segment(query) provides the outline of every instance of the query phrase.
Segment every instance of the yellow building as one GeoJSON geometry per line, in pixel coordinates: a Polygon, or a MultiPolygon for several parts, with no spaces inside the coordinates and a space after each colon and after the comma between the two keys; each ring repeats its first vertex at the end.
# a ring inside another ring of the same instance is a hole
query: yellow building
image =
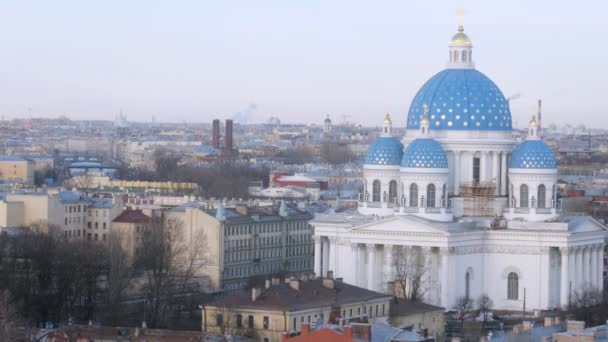
{"type": "Polygon", "coordinates": [[[34,183],[34,162],[28,159],[12,156],[0,156],[0,180],[8,181],[12,181],[30,185],[34,183]]]}
{"type": "Polygon", "coordinates": [[[439,337],[441,341],[445,332],[444,308],[428,304],[418,301],[413,301],[401,299],[391,300],[390,318],[389,320],[392,326],[402,328],[411,327],[415,330],[418,330],[422,328],[428,328],[428,333],[439,337]]]}
{"type": "Polygon", "coordinates": [[[340,319],[355,321],[365,317],[372,321],[388,319],[391,297],[372,291],[329,278],[308,280],[306,276],[299,279],[292,278],[283,282],[278,279],[267,280],[265,288],[257,288],[218,298],[212,302],[203,306],[202,319],[202,328],[204,332],[213,332],[223,334],[238,334],[252,337],[260,342],[279,342],[283,332],[295,332],[300,330],[302,324],[330,323],[338,323],[340,319]]]}

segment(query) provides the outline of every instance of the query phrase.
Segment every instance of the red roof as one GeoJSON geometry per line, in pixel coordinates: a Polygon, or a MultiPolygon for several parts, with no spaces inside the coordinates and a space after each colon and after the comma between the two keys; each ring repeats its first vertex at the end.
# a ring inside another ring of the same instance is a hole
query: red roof
{"type": "Polygon", "coordinates": [[[314,331],[309,331],[309,324],[302,324],[301,329],[301,334],[290,338],[285,333],[282,338],[282,342],[350,342],[354,341],[353,336],[352,328],[348,326],[344,328],[344,332],[338,332],[329,328],[322,328],[318,330],[314,331]]]}
{"type": "Polygon", "coordinates": [[[144,214],[143,214],[141,210],[134,210],[128,209],[123,211],[120,215],[113,220],[113,222],[122,223],[147,223],[151,222],[152,218],[144,214]]]}

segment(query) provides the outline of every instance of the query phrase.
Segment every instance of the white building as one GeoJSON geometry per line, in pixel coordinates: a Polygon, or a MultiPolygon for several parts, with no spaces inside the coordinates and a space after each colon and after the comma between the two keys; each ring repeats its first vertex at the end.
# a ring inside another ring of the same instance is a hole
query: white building
{"type": "Polygon", "coordinates": [[[522,310],[525,292],[526,308],[542,310],[564,306],[575,291],[590,287],[603,289],[603,255],[608,232],[605,226],[589,217],[564,217],[559,214],[556,198],[557,164],[553,151],[540,139],[536,117],[532,117],[527,139],[518,145],[512,135],[511,118],[508,102],[495,84],[475,68],[472,58],[472,43],[461,26],[449,45],[449,60],[446,68],[424,84],[414,98],[408,113],[406,135],[400,139],[393,137],[391,117],[385,117],[382,135],[369,146],[364,165],[364,187],[357,212],[319,214],[312,222],[315,229],[315,273],[330,271],[347,282],[373,290],[387,290],[386,282],[395,279],[394,259],[401,248],[410,247],[424,252],[426,269],[424,275],[425,301],[451,309],[460,295],[475,298],[484,293],[492,297],[496,309],[522,310]]]}

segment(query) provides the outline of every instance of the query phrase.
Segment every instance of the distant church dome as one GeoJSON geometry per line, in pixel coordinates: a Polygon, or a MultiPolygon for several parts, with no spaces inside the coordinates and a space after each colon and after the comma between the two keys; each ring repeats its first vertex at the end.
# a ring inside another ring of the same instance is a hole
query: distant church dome
{"type": "Polygon", "coordinates": [[[482,73],[476,70],[472,58],[472,44],[461,25],[449,44],[450,58],[446,69],[438,73],[428,80],[419,90],[411,103],[407,119],[407,129],[416,129],[420,128],[420,120],[423,104],[429,104],[428,118],[430,130],[443,130],[510,131],[512,127],[511,114],[507,100],[495,83],[482,73]]]}
{"type": "Polygon", "coordinates": [[[410,143],[403,154],[401,163],[401,167],[408,168],[448,168],[447,156],[441,145],[435,140],[429,137],[422,137],[414,140],[410,143]]]}
{"type": "Polygon", "coordinates": [[[369,147],[367,151],[364,164],[371,165],[389,165],[398,166],[401,161],[403,153],[403,145],[398,139],[390,136],[383,136],[376,139],[369,147]]]}
{"type": "Polygon", "coordinates": [[[509,163],[509,168],[532,169],[557,169],[557,160],[552,150],[540,139],[533,140],[527,139],[518,145],[512,153],[509,163]]]}

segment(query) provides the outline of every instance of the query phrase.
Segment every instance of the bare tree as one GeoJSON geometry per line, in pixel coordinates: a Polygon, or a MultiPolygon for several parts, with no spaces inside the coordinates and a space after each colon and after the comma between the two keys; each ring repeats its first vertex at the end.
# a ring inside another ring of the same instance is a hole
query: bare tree
{"type": "Polygon", "coordinates": [[[126,296],[126,292],[128,288],[133,275],[132,263],[127,252],[123,247],[121,240],[121,235],[114,231],[109,234],[108,243],[109,268],[107,278],[107,286],[105,296],[105,300],[107,319],[114,325],[118,325],[122,317],[122,310],[124,307],[122,303],[126,296]]]}
{"type": "Polygon", "coordinates": [[[393,249],[393,270],[395,286],[395,293],[398,297],[411,300],[420,300],[423,298],[430,286],[428,277],[426,276],[428,269],[426,258],[423,251],[420,247],[406,246],[405,247],[393,249]]]}
{"type": "Polygon", "coordinates": [[[464,332],[464,321],[467,315],[469,314],[473,307],[473,301],[467,296],[462,296],[457,298],[456,303],[454,307],[454,310],[456,310],[459,321],[460,319],[461,325],[461,332],[464,332]]]}
{"type": "Polygon", "coordinates": [[[8,290],[0,290],[0,341],[11,341],[16,340],[18,332],[18,327],[21,322],[21,317],[18,312],[16,306],[12,304],[12,299],[8,290]]]}
{"type": "Polygon", "coordinates": [[[67,187],[71,187],[79,189],[88,189],[94,187],[94,176],[88,173],[81,173],[83,174],[76,175],[71,178],[65,182],[67,187]]]}
{"type": "Polygon", "coordinates": [[[198,273],[204,266],[205,259],[203,253],[206,248],[206,240],[197,242],[188,241],[184,233],[184,228],[180,221],[161,218],[157,218],[146,229],[141,248],[137,249],[136,264],[144,273],[146,283],[144,287],[144,293],[150,306],[148,323],[152,327],[156,327],[165,322],[171,307],[175,305],[177,296],[186,296],[192,289],[189,285],[194,275],[198,273]]]}
{"type": "Polygon", "coordinates": [[[219,330],[222,335],[231,335],[236,328],[234,320],[236,319],[235,315],[232,309],[225,305],[217,308],[214,314],[215,323],[219,330]]]}
{"type": "Polygon", "coordinates": [[[596,325],[604,322],[608,316],[607,313],[608,303],[605,302],[601,291],[587,283],[573,293],[571,303],[568,308],[568,312],[573,315],[576,319],[585,321],[589,325],[596,325]]]}
{"type": "Polygon", "coordinates": [[[482,329],[485,329],[485,325],[489,317],[491,309],[493,308],[494,304],[492,299],[486,294],[482,294],[477,300],[477,308],[482,316],[482,329]]]}

